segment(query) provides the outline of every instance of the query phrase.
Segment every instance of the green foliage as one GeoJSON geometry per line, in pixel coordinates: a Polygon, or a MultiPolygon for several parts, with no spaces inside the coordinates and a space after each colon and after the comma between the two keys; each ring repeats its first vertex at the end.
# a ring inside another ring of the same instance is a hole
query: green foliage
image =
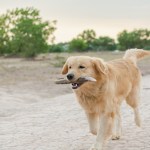
{"type": "Polygon", "coordinates": [[[82,33],[77,36],[77,38],[79,38],[83,40],[88,43],[91,43],[96,37],[96,32],[94,30],[90,29],[86,30],[85,29],[82,33]]]}
{"type": "Polygon", "coordinates": [[[88,46],[86,42],[82,39],[78,38],[74,39],[69,43],[69,50],[71,51],[75,51],[82,52],[86,51],[86,50],[88,46]]]}
{"type": "Polygon", "coordinates": [[[0,55],[3,55],[8,49],[9,38],[8,29],[8,24],[6,24],[6,18],[3,14],[0,18],[0,55]]]}
{"type": "Polygon", "coordinates": [[[115,50],[116,49],[116,45],[114,39],[111,38],[107,36],[101,36],[97,39],[96,39],[92,42],[93,48],[93,49],[98,51],[101,50],[115,50]]]}
{"type": "Polygon", "coordinates": [[[4,14],[0,16],[0,55],[7,55],[5,54],[11,55],[27,57],[33,57],[40,53],[53,52],[64,52],[68,51],[70,52],[75,51],[82,52],[92,50],[97,50],[95,51],[104,50],[115,50],[116,48],[120,50],[125,50],[131,48],[141,48],[150,50],[150,30],[144,29],[134,30],[130,32],[125,30],[118,34],[117,41],[118,43],[116,44],[114,39],[107,36],[101,36],[98,38],[96,37],[96,33],[94,30],[90,29],[85,30],[81,33],[75,38],[68,43],[53,44],[55,38],[53,34],[56,29],[56,21],[43,21],[40,15],[38,10],[31,7],[28,8],[11,10],[10,12],[9,10],[4,14]],[[52,45],[48,45],[48,41],[50,44],[52,45]]]}
{"type": "Polygon", "coordinates": [[[64,49],[64,45],[57,44],[52,46],[51,52],[58,52],[67,51],[68,48],[70,52],[71,51],[76,51],[80,52],[89,51],[96,51],[111,50],[111,51],[116,49],[116,48],[120,50],[125,50],[131,48],[140,48],[150,50],[150,31],[146,29],[141,29],[137,30],[134,30],[130,32],[129,32],[125,30],[122,32],[118,34],[118,43],[116,43],[114,39],[107,36],[101,36],[98,38],[96,38],[96,34],[94,30],[85,30],[75,38],[69,43],[69,49],[68,47],[64,49]]]}
{"type": "Polygon", "coordinates": [[[145,48],[150,47],[150,31],[146,29],[140,29],[138,30],[134,30],[130,32],[129,32],[125,30],[122,32],[118,34],[118,49],[123,50],[125,50],[131,48],[145,48]]]}
{"type": "Polygon", "coordinates": [[[60,52],[64,52],[65,51],[63,45],[61,44],[52,44],[54,45],[50,45],[49,48],[49,52],[56,52],[56,53],[60,52]]]}
{"type": "Polygon", "coordinates": [[[16,55],[28,57],[33,57],[37,54],[40,53],[44,53],[48,51],[48,45],[47,41],[50,40],[50,42],[53,42],[54,38],[53,33],[55,30],[56,21],[49,22],[47,21],[43,22],[39,15],[39,11],[33,8],[17,9],[19,8],[16,9],[11,11],[7,11],[7,13],[3,15],[0,16],[0,33],[1,41],[0,46],[1,44],[0,50],[0,54],[8,53],[12,55],[16,55]]]}
{"type": "Polygon", "coordinates": [[[85,30],[77,36],[77,39],[82,39],[87,45],[86,51],[87,50],[92,50],[93,47],[92,42],[95,40],[96,36],[96,32],[92,29],[88,29],[86,30],[85,30]]]}
{"type": "MultiPolygon", "coordinates": [[[[107,36],[102,36],[98,38],[96,38],[96,32],[94,30],[90,29],[91,30],[85,30],[80,34],[78,35],[76,40],[77,44],[81,46],[81,39],[83,44],[83,41],[85,45],[86,43],[86,48],[83,50],[89,50],[87,51],[92,50],[113,50],[117,47],[116,46],[114,39],[111,38],[107,36]],[[78,42],[77,40],[78,38],[78,42]],[[80,45],[79,43],[80,41],[80,45]]],[[[80,48],[78,45],[78,52],[80,48]]]]}

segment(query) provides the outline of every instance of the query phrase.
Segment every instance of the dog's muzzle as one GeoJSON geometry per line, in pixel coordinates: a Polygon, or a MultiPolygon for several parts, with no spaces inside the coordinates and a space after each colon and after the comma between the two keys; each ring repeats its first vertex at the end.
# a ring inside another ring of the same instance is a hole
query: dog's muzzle
{"type": "MultiPolygon", "coordinates": [[[[72,84],[72,89],[76,89],[86,82],[96,82],[96,79],[92,77],[90,77],[84,76],[79,78],[75,81],[70,80],[72,79],[68,80],[68,78],[73,78],[71,77],[67,77],[67,79],[62,78],[58,78],[60,79],[54,82],[57,84],[72,84]]],[[[74,76],[73,77],[74,79],[74,76]]]]}
{"type": "Polygon", "coordinates": [[[72,83],[72,89],[76,89],[80,87],[80,86],[86,82],[91,81],[92,82],[96,82],[96,79],[92,77],[82,77],[78,78],[78,80],[72,83]]]}

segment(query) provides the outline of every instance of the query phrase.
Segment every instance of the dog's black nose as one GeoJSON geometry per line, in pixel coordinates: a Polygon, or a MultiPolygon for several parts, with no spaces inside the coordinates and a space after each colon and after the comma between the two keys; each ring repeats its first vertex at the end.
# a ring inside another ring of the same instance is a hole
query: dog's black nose
{"type": "Polygon", "coordinates": [[[67,77],[68,80],[72,80],[74,78],[74,74],[68,74],[67,77]]]}

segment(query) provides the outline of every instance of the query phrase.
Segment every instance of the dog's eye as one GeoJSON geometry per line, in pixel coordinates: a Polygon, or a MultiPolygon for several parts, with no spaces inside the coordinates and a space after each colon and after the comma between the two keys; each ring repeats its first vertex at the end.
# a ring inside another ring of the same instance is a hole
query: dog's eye
{"type": "Polygon", "coordinates": [[[71,66],[69,66],[69,69],[71,69],[71,66]]]}
{"type": "Polygon", "coordinates": [[[81,65],[80,64],[79,69],[84,69],[85,67],[81,65]]]}

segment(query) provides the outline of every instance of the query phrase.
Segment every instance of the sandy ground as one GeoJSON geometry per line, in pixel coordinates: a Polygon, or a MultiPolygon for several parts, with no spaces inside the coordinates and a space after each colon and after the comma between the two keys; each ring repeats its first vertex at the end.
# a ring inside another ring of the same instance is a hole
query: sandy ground
{"type": "MultiPolygon", "coordinates": [[[[55,85],[54,81],[59,75],[61,69],[53,67],[48,60],[42,61],[36,61],[20,59],[5,59],[1,58],[0,61],[0,150],[71,150],[87,150],[96,138],[88,132],[88,125],[84,113],[76,101],[73,94],[68,94],[72,92],[69,85],[55,85]]],[[[115,150],[150,150],[150,108],[150,100],[149,102],[150,94],[150,64],[145,64],[141,63],[139,65],[142,71],[143,76],[143,85],[141,107],[143,122],[143,127],[140,129],[135,126],[133,120],[133,114],[129,107],[124,104],[122,113],[124,118],[123,123],[123,135],[120,141],[112,141],[107,145],[106,150],[110,149],[115,150]]]]}

